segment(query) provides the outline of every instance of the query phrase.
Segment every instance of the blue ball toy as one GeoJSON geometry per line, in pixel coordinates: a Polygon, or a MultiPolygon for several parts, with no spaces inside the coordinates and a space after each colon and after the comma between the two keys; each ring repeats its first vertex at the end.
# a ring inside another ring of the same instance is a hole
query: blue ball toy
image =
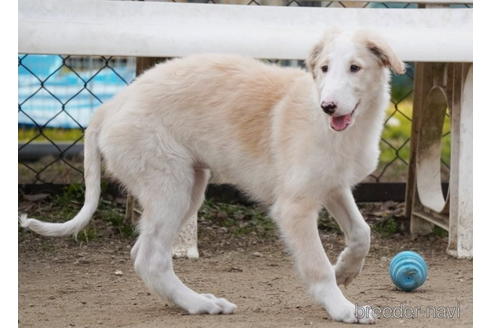
{"type": "Polygon", "coordinates": [[[421,255],[412,251],[402,251],[393,257],[389,264],[388,270],[393,283],[400,289],[408,292],[414,290],[423,284],[427,278],[428,267],[425,261],[421,255]]]}

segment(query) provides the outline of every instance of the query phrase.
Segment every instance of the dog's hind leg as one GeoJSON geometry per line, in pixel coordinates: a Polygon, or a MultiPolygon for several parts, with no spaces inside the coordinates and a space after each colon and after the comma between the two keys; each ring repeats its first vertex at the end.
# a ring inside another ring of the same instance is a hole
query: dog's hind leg
{"type": "Polygon", "coordinates": [[[335,268],[337,283],[347,285],[361,272],[364,262],[364,257],[368,254],[370,246],[370,228],[362,216],[358,209],[350,189],[347,188],[334,191],[329,196],[325,203],[326,208],[335,219],[344,233],[345,237],[346,247],[339,256],[335,268]]]}
{"type": "Polygon", "coordinates": [[[336,282],[335,271],[328,258],[323,248],[319,235],[317,224],[318,212],[321,206],[308,199],[303,199],[299,196],[291,197],[280,197],[272,208],[272,215],[277,223],[284,240],[294,256],[297,268],[308,289],[313,296],[327,311],[333,320],[351,323],[373,323],[375,319],[372,311],[368,306],[358,307],[345,298],[336,282]]]}
{"type": "Polygon", "coordinates": [[[199,294],[187,287],[176,275],[173,269],[172,258],[172,246],[175,238],[190,213],[196,211],[203,196],[203,179],[186,163],[178,163],[174,165],[166,163],[166,171],[145,172],[149,177],[141,177],[141,181],[145,186],[138,197],[144,209],[139,228],[140,234],[132,252],[136,271],[150,289],[162,297],[168,299],[191,314],[206,313],[212,314],[225,313],[231,313],[236,309],[235,305],[222,298],[218,298],[210,294],[199,294]]]}

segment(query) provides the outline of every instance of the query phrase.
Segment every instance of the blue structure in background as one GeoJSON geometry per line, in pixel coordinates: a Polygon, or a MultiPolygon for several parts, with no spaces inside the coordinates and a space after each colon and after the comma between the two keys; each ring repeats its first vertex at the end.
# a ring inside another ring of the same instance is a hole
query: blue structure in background
{"type": "Polygon", "coordinates": [[[87,126],[94,111],[99,105],[111,97],[135,78],[135,68],[134,61],[125,60],[118,64],[118,61],[109,63],[109,59],[100,57],[92,63],[88,56],[80,59],[87,67],[79,68],[66,63],[69,59],[73,62],[73,58],[54,55],[19,55],[18,78],[18,99],[19,107],[18,122],[19,126],[69,128],[81,128],[87,126]]]}

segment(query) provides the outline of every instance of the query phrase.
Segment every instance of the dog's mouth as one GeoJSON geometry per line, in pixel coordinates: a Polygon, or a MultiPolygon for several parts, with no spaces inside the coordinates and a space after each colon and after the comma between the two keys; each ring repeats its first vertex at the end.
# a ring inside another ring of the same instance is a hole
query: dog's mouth
{"type": "Polygon", "coordinates": [[[331,116],[330,123],[331,128],[336,131],[339,132],[344,130],[352,124],[353,119],[353,115],[355,112],[360,102],[360,100],[355,106],[351,113],[349,114],[337,116],[331,116]]]}

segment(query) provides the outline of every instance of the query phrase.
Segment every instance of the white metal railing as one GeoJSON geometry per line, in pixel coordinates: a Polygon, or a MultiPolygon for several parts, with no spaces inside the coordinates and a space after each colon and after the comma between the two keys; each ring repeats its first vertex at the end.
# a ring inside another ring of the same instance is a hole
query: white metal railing
{"type": "Polygon", "coordinates": [[[344,28],[368,28],[384,36],[404,61],[472,62],[472,9],[459,10],[446,8],[432,9],[379,9],[331,8],[327,10],[305,7],[285,7],[145,2],[86,0],[31,0],[19,2],[19,53],[45,54],[155,56],[175,57],[201,52],[232,52],[260,58],[303,59],[310,48],[328,26],[338,26],[344,28]]]}

